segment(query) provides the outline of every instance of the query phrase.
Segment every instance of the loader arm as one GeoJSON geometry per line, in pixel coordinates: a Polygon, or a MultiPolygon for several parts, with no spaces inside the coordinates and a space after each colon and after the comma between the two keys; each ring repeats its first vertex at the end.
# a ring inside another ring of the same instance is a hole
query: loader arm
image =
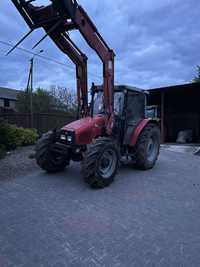
{"type": "Polygon", "coordinates": [[[59,16],[58,16],[52,6],[43,7],[39,8],[34,6],[30,4],[30,1],[26,1],[22,0],[19,1],[15,0],[11,0],[21,14],[24,19],[27,23],[30,28],[30,33],[34,30],[41,27],[45,30],[47,35],[50,37],[60,50],[68,56],[75,65],[76,67],[77,91],[77,97],[80,114],[83,116],[87,115],[88,111],[88,100],[87,67],[87,58],[74,43],[70,38],[68,34],[64,30],[66,26],[70,29],[69,23],[64,18],[62,22],[59,16]]]}
{"type": "Polygon", "coordinates": [[[82,100],[85,110],[86,108],[88,91],[87,86],[87,69],[86,58],[69,38],[68,32],[72,30],[78,30],[82,35],[88,44],[97,54],[100,58],[103,64],[103,80],[104,104],[107,117],[107,129],[110,134],[113,123],[113,118],[114,86],[114,60],[115,54],[108,46],[87,14],[83,8],[78,4],[76,0],[51,0],[52,4],[45,6],[38,7],[33,5],[34,0],[11,0],[23,17],[29,26],[31,31],[38,28],[43,27],[46,32],[61,50],[70,57],[77,67],[77,75],[78,95],[82,95],[82,100]]]}
{"type": "MultiPolygon", "coordinates": [[[[82,116],[86,116],[88,113],[88,95],[87,74],[87,58],[76,46],[66,33],[61,33],[57,31],[55,32],[49,34],[49,35],[52,40],[53,40],[60,50],[68,56],[73,62],[76,66],[77,91],[77,97],[79,109],[79,114],[80,112],[82,116]]],[[[44,27],[46,31],[48,31],[48,27],[44,27]]]]}
{"type": "MultiPolygon", "coordinates": [[[[103,38],[98,31],[96,27],[84,9],[78,4],[76,0],[51,0],[54,7],[57,11],[60,16],[68,16],[70,19],[72,24],[74,24],[74,29],[78,29],[88,44],[97,54],[100,58],[103,64],[103,80],[104,102],[105,110],[107,114],[109,119],[113,113],[114,93],[114,59],[115,55],[113,51],[109,47],[103,38]]],[[[68,27],[65,28],[68,30],[68,27]]]]}

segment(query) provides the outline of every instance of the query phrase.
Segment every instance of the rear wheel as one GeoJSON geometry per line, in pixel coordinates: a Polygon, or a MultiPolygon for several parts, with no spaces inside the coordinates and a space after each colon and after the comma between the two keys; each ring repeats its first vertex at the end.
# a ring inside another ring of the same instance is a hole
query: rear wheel
{"type": "Polygon", "coordinates": [[[82,163],[82,172],[86,183],[88,183],[91,187],[96,188],[103,188],[110,185],[114,180],[119,164],[119,155],[118,150],[115,143],[109,138],[97,138],[93,143],[89,145],[87,150],[85,153],[82,163]]]}
{"type": "Polygon", "coordinates": [[[67,157],[59,153],[57,153],[51,150],[51,147],[54,142],[53,138],[54,140],[53,133],[51,132],[47,132],[49,133],[44,134],[38,141],[36,145],[36,161],[37,163],[40,167],[41,168],[49,173],[54,173],[59,172],[64,170],[67,164],[68,166],[69,162],[69,161],[67,157]]]}
{"type": "Polygon", "coordinates": [[[135,164],[136,168],[143,170],[145,170],[153,168],[157,160],[159,154],[160,148],[160,131],[159,127],[155,124],[148,124],[143,130],[137,141],[135,152],[136,152],[135,159],[135,164]]]}

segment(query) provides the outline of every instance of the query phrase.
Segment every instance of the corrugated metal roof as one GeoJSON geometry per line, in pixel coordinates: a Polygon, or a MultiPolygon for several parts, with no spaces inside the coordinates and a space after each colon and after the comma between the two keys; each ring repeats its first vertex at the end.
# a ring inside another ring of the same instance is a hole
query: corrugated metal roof
{"type": "Polygon", "coordinates": [[[6,99],[15,100],[17,99],[17,95],[20,91],[18,90],[6,88],[0,87],[0,98],[6,99]]]}
{"type": "Polygon", "coordinates": [[[200,89],[200,83],[186,83],[188,84],[175,85],[169,86],[158,88],[153,88],[147,90],[149,91],[159,91],[174,90],[189,89],[200,89]]]}

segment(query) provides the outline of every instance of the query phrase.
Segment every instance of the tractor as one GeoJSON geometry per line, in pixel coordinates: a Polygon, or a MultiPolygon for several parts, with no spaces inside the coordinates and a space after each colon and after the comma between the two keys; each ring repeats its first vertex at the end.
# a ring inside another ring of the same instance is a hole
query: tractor
{"type": "Polygon", "coordinates": [[[142,170],[147,170],[153,168],[158,158],[160,147],[160,133],[159,120],[156,118],[150,118],[146,116],[147,92],[130,86],[122,85],[114,86],[114,63],[115,53],[109,47],[84,9],[74,0],[51,0],[49,5],[40,7],[33,5],[34,0],[11,0],[25,20],[30,28],[30,30],[16,45],[8,54],[16,47],[34,30],[38,28],[43,28],[46,32],[44,36],[34,47],[40,44],[46,37],[50,37],[60,50],[68,56],[76,66],[78,111],[78,119],[60,129],[56,129],[45,134],[39,139],[36,145],[36,160],[38,165],[44,170],[50,173],[61,172],[69,165],[71,161],[80,162],[83,176],[86,183],[95,188],[103,188],[110,185],[113,181],[117,172],[122,159],[131,159],[133,166],[142,170]],[[73,30],[78,30],[82,35],[89,45],[97,54],[100,58],[103,64],[103,84],[99,86],[92,84],[90,102],[88,100],[87,63],[87,57],[80,50],[70,38],[69,32],[73,30]]]}

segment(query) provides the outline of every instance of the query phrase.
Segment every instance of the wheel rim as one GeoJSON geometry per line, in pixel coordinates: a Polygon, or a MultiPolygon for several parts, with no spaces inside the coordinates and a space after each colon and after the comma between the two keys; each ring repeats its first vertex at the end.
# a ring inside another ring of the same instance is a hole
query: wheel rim
{"type": "Polygon", "coordinates": [[[60,153],[51,152],[51,160],[54,165],[58,165],[62,163],[63,161],[63,155],[59,154],[60,153]]]}
{"type": "Polygon", "coordinates": [[[113,149],[109,149],[105,151],[104,152],[101,157],[99,163],[99,172],[101,176],[105,179],[109,179],[113,174],[116,168],[117,162],[117,157],[116,153],[113,149]]]}
{"type": "Polygon", "coordinates": [[[150,137],[147,145],[147,157],[149,161],[153,161],[155,158],[157,154],[158,144],[155,138],[151,137],[151,139],[150,137]]]}

